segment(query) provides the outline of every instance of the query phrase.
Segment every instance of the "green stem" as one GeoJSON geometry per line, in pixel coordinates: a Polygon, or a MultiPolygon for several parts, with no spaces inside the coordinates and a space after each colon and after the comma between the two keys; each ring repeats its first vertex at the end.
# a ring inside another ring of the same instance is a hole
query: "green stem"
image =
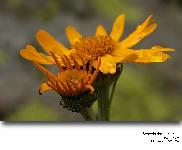
{"type": "Polygon", "coordinates": [[[108,101],[108,108],[107,106],[108,110],[107,111],[109,117],[110,113],[110,110],[112,102],[112,101],[114,94],[114,93],[118,79],[119,78],[116,78],[113,83],[111,94],[108,101]]]}
{"type": "Polygon", "coordinates": [[[123,67],[123,65],[118,63],[116,73],[112,75],[110,74],[100,74],[100,78],[97,80],[99,81],[98,88],[99,93],[98,94],[98,111],[97,120],[105,121],[109,121],[110,117],[110,110],[113,97],[116,86],[118,79],[121,74],[123,67]],[[112,86],[111,95],[110,92],[110,88],[111,84],[112,86]]]}
{"type": "Polygon", "coordinates": [[[88,121],[94,121],[95,120],[93,112],[91,107],[85,111],[80,112],[80,113],[85,120],[88,121]]]}
{"type": "Polygon", "coordinates": [[[114,79],[111,93],[110,97],[108,101],[108,108],[107,106],[108,110],[107,111],[109,117],[110,115],[110,110],[112,102],[113,96],[114,96],[114,92],[116,87],[117,82],[121,74],[123,69],[123,65],[122,64],[118,64],[118,67],[117,65],[119,73],[118,74],[115,79],[114,79]]]}
{"type": "Polygon", "coordinates": [[[98,99],[98,106],[99,116],[99,120],[104,121],[109,121],[109,116],[107,110],[108,112],[108,105],[109,91],[109,85],[105,85],[107,86],[102,87],[102,89],[99,94],[98,99]]]}

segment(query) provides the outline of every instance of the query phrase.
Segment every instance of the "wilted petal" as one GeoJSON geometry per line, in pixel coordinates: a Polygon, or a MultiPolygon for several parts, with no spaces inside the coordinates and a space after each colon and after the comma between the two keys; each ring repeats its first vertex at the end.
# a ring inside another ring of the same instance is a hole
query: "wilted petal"
{"type": "Polygon", "coordinates": [[[107,55],[102,56],[101,59],[101,63],[99,69],[102,73],[106,74],[109,73],[114,74],[116,71],[116,63],[114,59],[111,55],[105,54],[107,55]]]}

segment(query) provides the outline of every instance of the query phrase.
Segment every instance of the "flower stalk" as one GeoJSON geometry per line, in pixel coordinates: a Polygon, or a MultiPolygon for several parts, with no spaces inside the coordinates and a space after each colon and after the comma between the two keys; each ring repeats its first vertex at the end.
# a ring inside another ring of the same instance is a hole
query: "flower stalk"
{"type": "Polygon", "coordinates": [[[109,107],[108,103],[109,97],[109,87],[111,86],[107,85],[104,87],[103,87],[99,94],[98,99],[98,111],[99,115],[97,116],[99,116],[99,120],[102,121],[109,121],[109,115],[108,110],[109,110],[108,106],[109,107]]]}
{"type": "Polygon", "coordinates": [[[109,121],[110,119],[110,111],[113,98],[114,93],[119,76],[120,77],[123,67],[123,65],[118,63],[116,73],[112,75],[103,75],[100,78],[98,82],[101,82],[101,84],[99,84],[98,101],[98,120],[103,121],[109,121]]]}
{"type": "Polygon", "coordinates": [[[80,112],[80,113],[84,119],[84,120],[89,121],[94,121],[95,120],[95,116],[93,112],[92,107],[88,108],[87,110],[83,111],[80,112]]]}

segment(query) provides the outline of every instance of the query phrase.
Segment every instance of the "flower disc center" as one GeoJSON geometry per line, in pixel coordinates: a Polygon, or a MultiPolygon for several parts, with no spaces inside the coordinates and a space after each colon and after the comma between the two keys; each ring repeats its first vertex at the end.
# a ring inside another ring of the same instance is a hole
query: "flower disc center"
{"type": "Polygon", "coordinates": [[[117,46],[119,44],[110,37],[108,36],[91,36],[89,37],[83,37],[81,38],[72,45],[71,48],[74,49],[82,55],[85,56],[90,57],[95,60],[96,59],[100,56],[102,56],[106,54],[110,54],[117,46]]]}

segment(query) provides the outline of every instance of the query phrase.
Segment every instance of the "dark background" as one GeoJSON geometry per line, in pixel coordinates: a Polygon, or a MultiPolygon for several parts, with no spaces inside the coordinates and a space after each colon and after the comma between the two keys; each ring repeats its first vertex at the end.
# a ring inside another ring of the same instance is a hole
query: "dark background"
{"type": "Polygon", "coordinates": [[[43,77],[32,65],[31,62],[25,60],[19,56],[20,49],[24,48],[27,43],[39,47],[34,36],[37,30],[41,28],[47,30],[56,38],[67,46],[69,46],[64,30],[67,25],[73,25],[84,35],[93,35],[98,24],[103,24],[109,32],[116,16],[122,13],[126,14],[126,23],[124,37],[133,31],[137,25],[141,23],[146,17],[152,14],[155,20],[158,24],[157,30],[151,35],[138,44],[135,48],[149,48],[154,45],[158,45],[175,48],[177,52],[172,54],[172,58],[163,63],[155,63],[147,65],[129,64],[125,64],[123,73],[118,82],[111,110],[111,120],[118,121],[167,121],[182,120],[182,57],[182,43],[181,45],[182,32],[181,28],[182,24],[182,9],[180,0],[90,0],[12,0],[0,0],[0,119],[14,121],[30,121],[34,120],[53,121],[78,121],[83,120],[79,114],[68,111],[62,108],[59,104],[59,96],[54,92],[45,93],[42,97],[38,95],[38,89],[43,77]]]}

